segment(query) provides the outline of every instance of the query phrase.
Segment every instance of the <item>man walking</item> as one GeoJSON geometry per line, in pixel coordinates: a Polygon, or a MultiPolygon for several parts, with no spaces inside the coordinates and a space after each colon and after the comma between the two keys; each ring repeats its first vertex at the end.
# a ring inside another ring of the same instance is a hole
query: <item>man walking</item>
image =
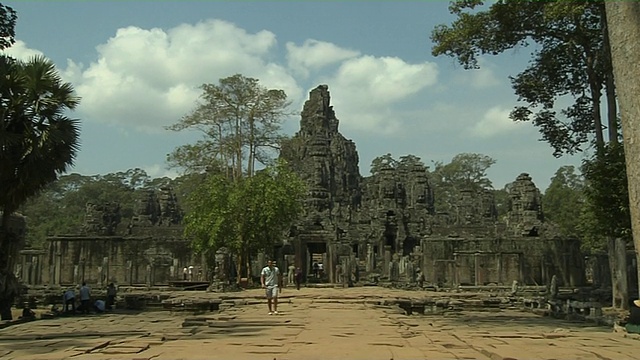
{"type": "Polygon", "coordinates": [[[277,308],[278,294],[279,290],[279,286],[282,286],[282,277],[279,269],[275,266],[273,261],[269,260],[266,267],[263,268],[261,272],[261,282],[262,288],[266,288],[266,295],[268,306],[269,311],[268,315],[278,314],[277,308]]]}

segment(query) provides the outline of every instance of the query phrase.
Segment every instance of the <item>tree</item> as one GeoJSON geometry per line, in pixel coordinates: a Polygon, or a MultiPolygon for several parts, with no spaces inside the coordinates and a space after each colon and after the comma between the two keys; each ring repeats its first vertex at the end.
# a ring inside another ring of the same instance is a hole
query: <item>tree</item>
{"type": "Polygon", "coordinates": [[[286,163],[280,161],[275,164],[257,172],[255,176],[237,181],[221,174],[212,174],[196,189],[190,198],[190,211],[185,218],[185,235],[193,240],[194,249],[199,253],[203,253],[208,260],[210,267],[215,266],[214,257],[216,251],[224,246],[237,256],[237,281],[241,280],[243,268],[247,277],[251,279],[249,261],[258,251],[269,251],[293,224],[302,210],[302,200],[307,191],[303,181],[289,169],[286,163]]]}
{"type": "Polygon", "coordinates": [[[0,3],[0,50],[6,49],[15,43],[15,27],[17,19],[17,15],[15,11],[11,7],[4,5],[0,3]]]}
{"type": "Polygon", "coordinates": [[[270,161],[270,150],[277,150],[282,137],[279,133],[281,121],[286,114],[289,103],[283,90],[267,89],[261,86],[257,79],[249,78],[237,74],[230,77],[219,80],[219,84],[205,84],[201,86],[202,91],[201,100],[191,113],[185,116],[177,123],[168,127],[169,130],[178,131],[192,128],[201,132],[205,137],[196,143],[181,146],[168,155],[167,159],[170,166],[182,168],[188,173],[200,173],[214,169],[229,174],[235,179],[241,178],[245,175],[252,176],[255,171],[256,161],[265,165],[270,161]]]}
{"type": "MultiPolygon", "coordinates": [[[[637,65],[640,61],[640,45],[637,40],[640,36],[640,2],[617,2],[607,1],[606,6],[607,20],[610,25],[608,29],[611,40],[611,52],[615,77],[615,84],[618,90],[624,140],[624,150],[626,161],[626,169],[628,184],[631,223],[633,231],[633,238],[637,260],[637,264],[640,264],[640,167],[637,162],[640,157],[640,106],[638,102],[638,94],[640,94],[640,69],[637,65]]],[[[637,266],[638,274],[640,274],[640,266],[637,266]]]]}
{"type": "Polygon", "coordinates": [[[577,174],[574,166],[562,166],[557,170],[552,178],[549,186],[544,193],[542,200],[544,207],[544,214],[546,219],[558,225],[562,235],[566,237],[574,237],[579,235],[579,229],[580,217],[584,203],[584,181],[580,174],[577,174]]]}
{"type": "Polygon", "coordinates": [[[384,154],[386,155],[379,156],[373,159],[370,168],[370,173],[373,175],[378,174],[382,169],[387,168],[394,168],[398,165],[398,161],[394,159],[390,153],[384,154]]]}
{"type": "Polygon", "coordinates": [[[605,143],[600,105],[603,88],[606,93],[609,141],[616,142],[618,138],[616,100],[608,41],[606,18],[604,14],[604,1],[515,1],[503,0],[493,3],[488,10],[478,12],[476,8],[484,4],[479,0],[459,0],[451,3],[450,12],[459,17],[451,26],[439,25],[433,31],[431,37],[435,44],[432,51],[435,56],[443,54],[454,57],[467,69],[478,67],[477,58],[483,54],[495,55],[520,46],[536,45],[529,67],[511,79],[515,94],[529,105],[516,107],[511,114],[511,118],[517,121],[530,121],[539,128],[543,139],[553,147],[555,156],[582,151],[582,145],[591,141],[591,136],[595,136],[596,149],[601,150],[605,143]],[[560,111],[556,110],[558,98],[573,98],[573,104],[560,111]]]}
{"type": "Polygon", "coordinates": [[[26,62],[19,61],[5,56],[0,56],[0,99],[0,181],[4,190],[0,193],[0,207],[2,214],[0,237],[0,282],[4,283],[4,291],[0,290],[0,308],[2,319],[11,318],[10,307],[11,301],[16,294],[17,282],[12,272],[18,246],[15,235],[7,231],[10,217],[28,199],[44,189],[46,185],[54,181],[73,164],[79,145],[79,130],[77,120],[68,118],[65,114],[66,110],[75,108],[79,102],[79,98],[75,96],[71,84],[63,82],[51,61],[41,56],[35,57],[26,62]]]}
{"type": "Polygon", "coordinates": [[[435,162],[434,170],[431,174],[431,179],[434,187],[435,205],[436,210],[441,211],[450,211],[457,202],[459,194],[461,190],[470,190],[474,192],[479,192],[483,190],[492,188],[492,184],[485,173],[496,161],[490,157],[485,155],[474,153],[462,153],[453,157],[449,164],[444,164],[441,162],[435,162]]]}

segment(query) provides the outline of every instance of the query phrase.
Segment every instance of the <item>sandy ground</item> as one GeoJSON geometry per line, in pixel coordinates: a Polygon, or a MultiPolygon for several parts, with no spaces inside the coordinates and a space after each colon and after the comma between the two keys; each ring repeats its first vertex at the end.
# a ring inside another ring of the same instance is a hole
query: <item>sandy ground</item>
{"type": "MultiPolygon", "coordinates": [[[[385,304],[388,299],[412,297],[414,293],[379,288],[306,289],[298,290],[285,290],[277,315],[269,315],[261,290],[246,291],[228,298],[223,302],[221,311],[195,315],[182,312],[163,311],[135,313],[117,313],[42,320],[16,325],[0,330],[0,359],[32,360],[37,359],[124,359],[128,360],[227,359],[305,359],[395,359],[588,359],[599,360],[638,359],[640,342],[606,328],[562,321],[511,310],[470,312],[460,311],[439,315],[406,315],[397,307],[385,304]]],[[[217,297],[210,293],[182,293],[183,299],[217,297]]]]}

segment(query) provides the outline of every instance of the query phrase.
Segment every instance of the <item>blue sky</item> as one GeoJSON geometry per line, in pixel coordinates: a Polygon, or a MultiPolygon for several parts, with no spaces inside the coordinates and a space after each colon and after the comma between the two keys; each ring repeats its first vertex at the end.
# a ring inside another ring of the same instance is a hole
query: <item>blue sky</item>
{"type": "MultiPolygon", "coordinates": [[[[259,79],[265,87],[284,89],[292,102],[292,110],[300,111],[310,89],[320,84],[328,84],[342,135],[355,141],[359,153],[361,175],[368,176],[370,163],[376,157],[390,152],[395,158],[408,154],[419,156],[428,166],[433,161],[449,162],[456,154],[467,152],[489,155],[497,161],[487,172],[495,187],[500,188],[524,171],[529,173],[543,192],[556,170],[563,165],[579,165],[581,157],[554,158],[550,148],[531,124],[510,122],[508,112],[518,103],[507,78],[525,68],[528,60],[528,49],[482,58],[480,70],[465,70],[449,57],[432,57],[429,36],[434,25],[452,22],[446,1],[385,2],[381,1],[120,1],[51,1],[1,1],[18,12],[17,43],[6,52],[21,59],[41,53],[54,61],[65,80],[73,84],[83,102],[72,115],[82,121],[81,150],[72,171],[88,175],[115,172],[137,167],[145,170],[153,177],[177,175],[175,171],[166,169],[165,156],[176,147],[199,139],[196,133],[166,131],[163,127],[176,122],[193,108],[200,93],[197,87],[238,73],[259,79]]],[[[283,132],[293,135],[298,129],[299,116],[284,121],[283,132]]]]}

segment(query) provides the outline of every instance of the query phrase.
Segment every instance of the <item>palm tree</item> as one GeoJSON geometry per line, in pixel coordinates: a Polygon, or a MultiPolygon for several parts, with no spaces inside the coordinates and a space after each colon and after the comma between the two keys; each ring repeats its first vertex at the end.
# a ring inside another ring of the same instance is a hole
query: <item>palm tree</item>
{"type": "Polygon", "coordinates": [[[0,225],[0,315],[2,319],[11,318],[10,307],[17,292],[17,280],[13,274],[13,270],[18,249],[18,236],[8,230],[12,214],[30,197],[35,195],[47,185],[54,181],[72,165],[79,146],[79,127],[78,120],[67,118],[65,112],[76,107],[79,102],[71,84],[63,82],[52,62],[44,57],[37,56],[25,62],[1,55],[0,60],[0,136],[0,210],[2,215],[0,225]]]}

